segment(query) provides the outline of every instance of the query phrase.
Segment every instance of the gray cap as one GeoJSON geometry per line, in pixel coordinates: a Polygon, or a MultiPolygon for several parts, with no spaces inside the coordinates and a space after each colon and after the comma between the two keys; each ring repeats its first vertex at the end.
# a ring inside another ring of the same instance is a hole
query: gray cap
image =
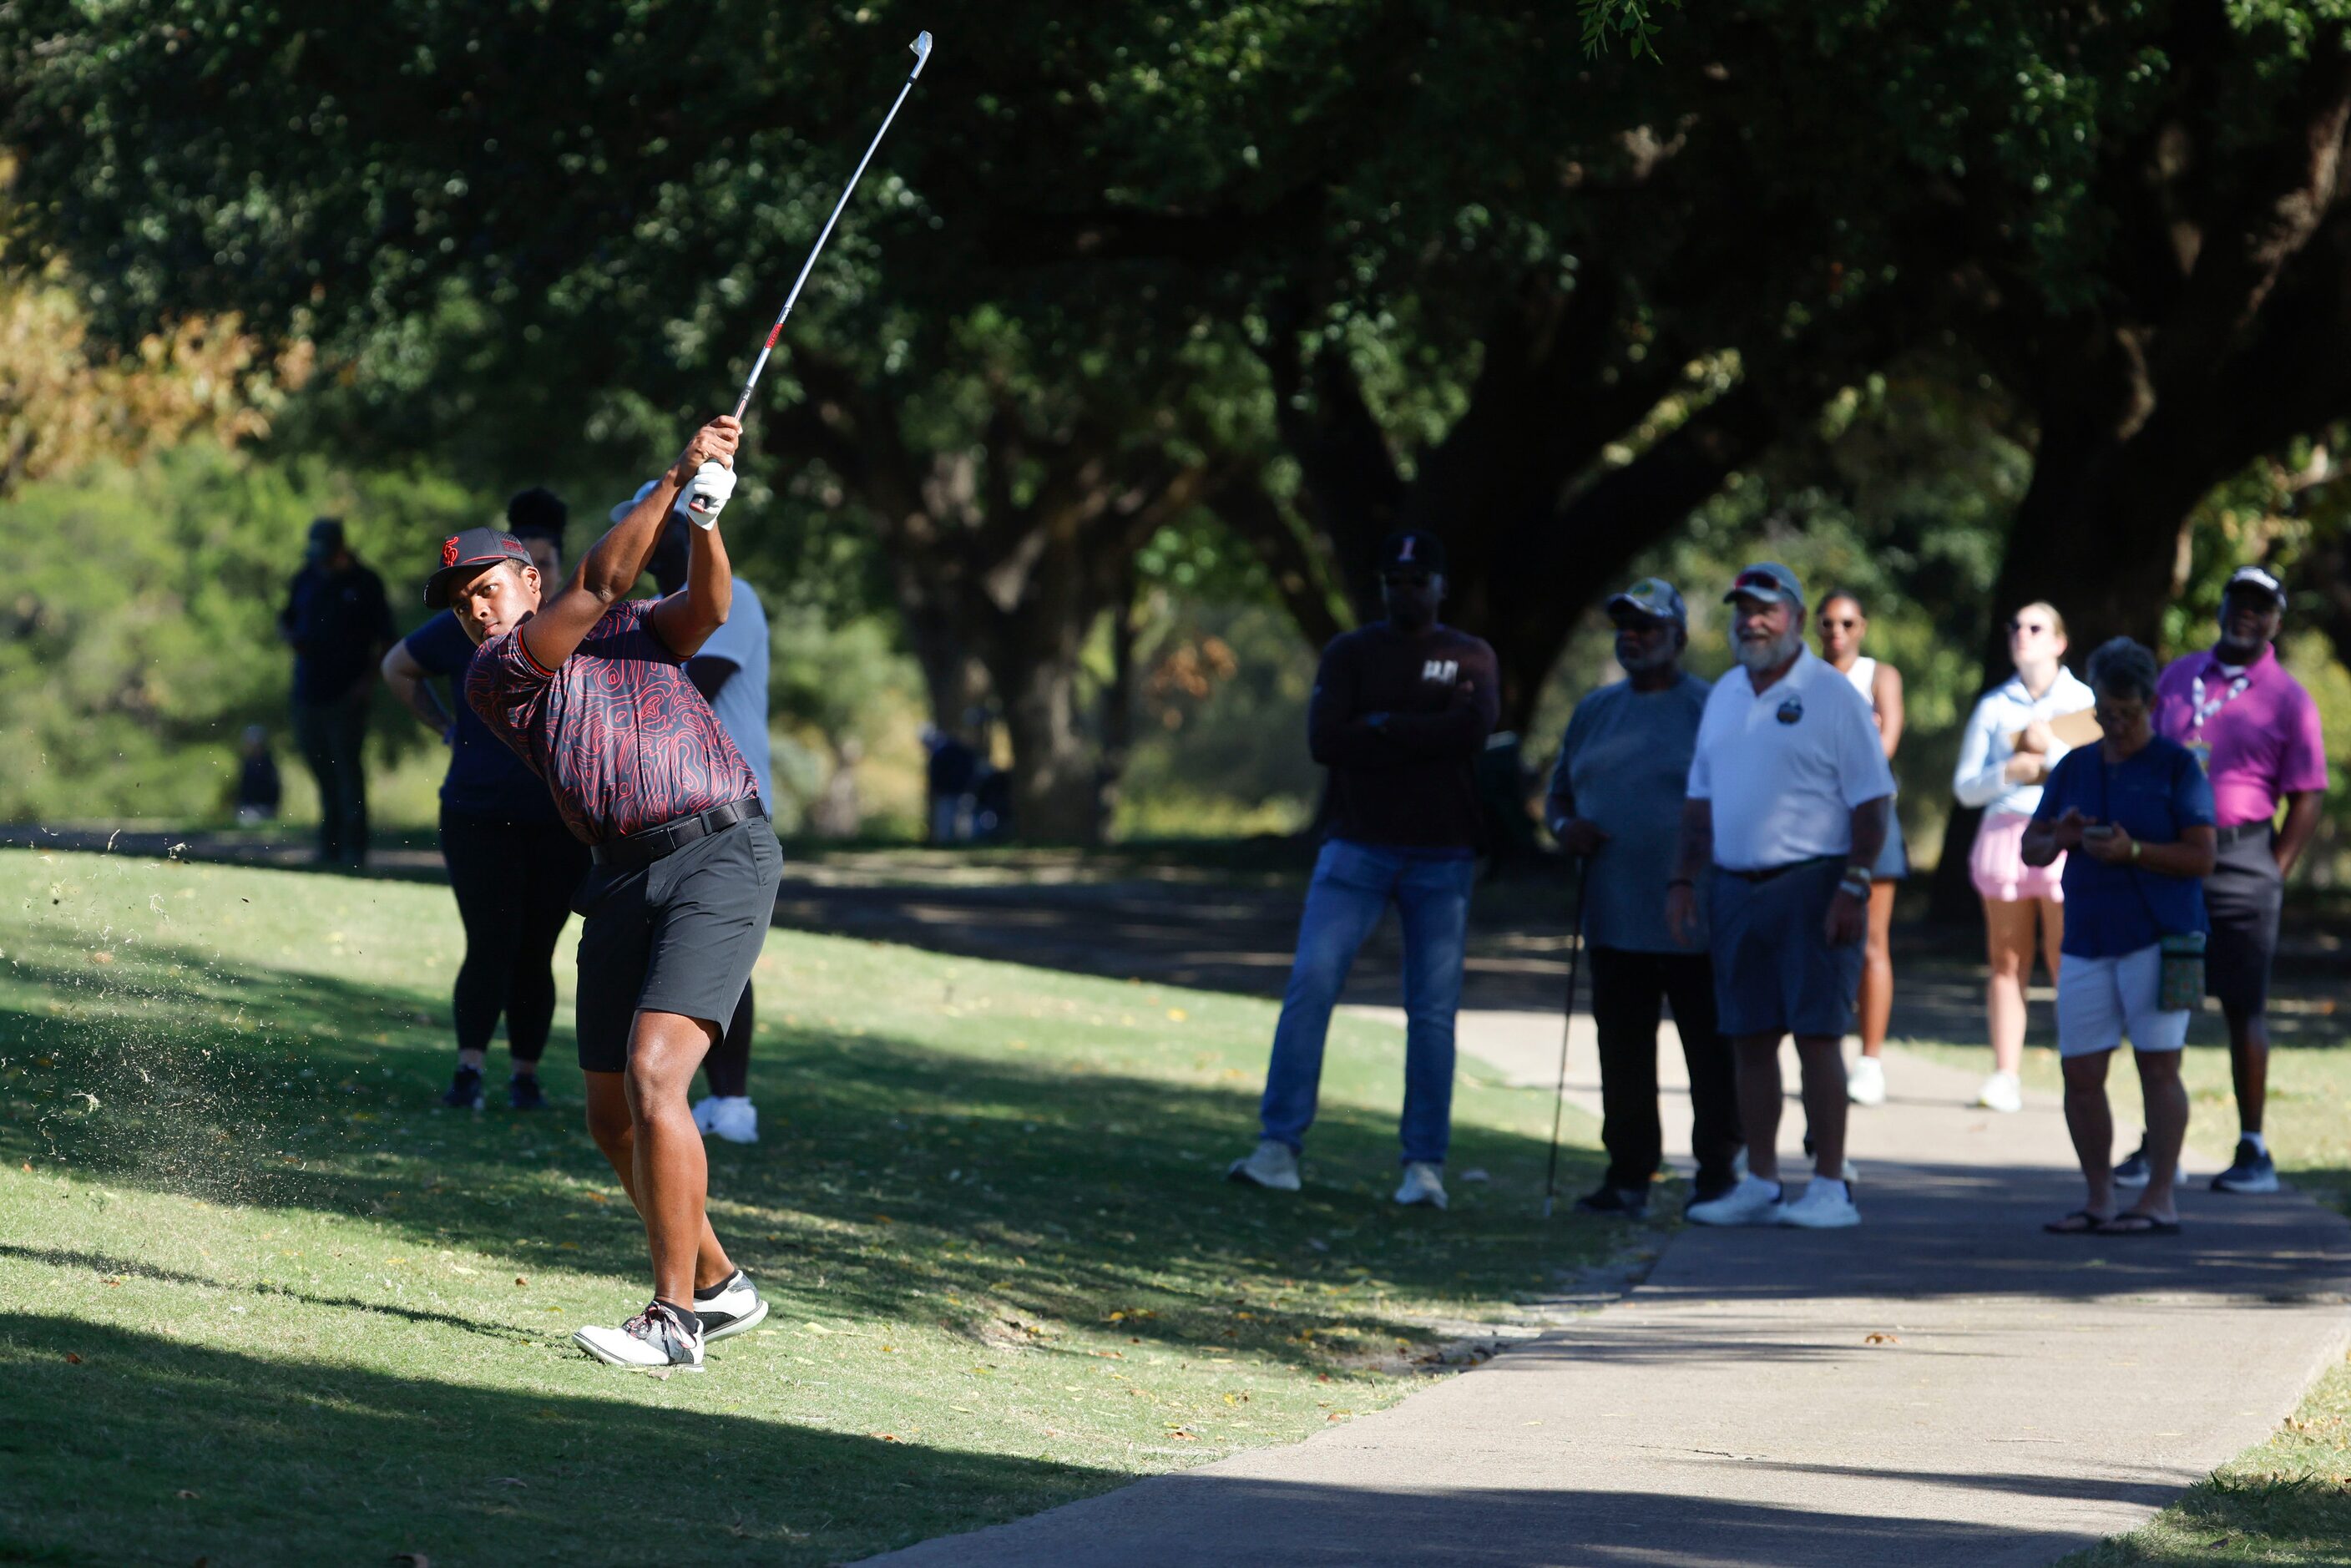
{"type": "Polygon", "coordinates": [[[1731,602],[1742,595],[1785,603],[1801,609],[1804,603],[1803,591],[1798,580],[1790,569],[1777,562],[1764,561],[1750,565],[1738,574],[1731,588],[1724,596],[1724,603],[1731,602]]]}
{"type": "Polygon", "coordinates": [[[1659,578],[1651,577],[1641,580],[1608,600],[1605,609],[1613,615],[1622,609],[1660,620],[1687,625],[1687,608],[1682,596],[1671,584],[1659,578]]]}

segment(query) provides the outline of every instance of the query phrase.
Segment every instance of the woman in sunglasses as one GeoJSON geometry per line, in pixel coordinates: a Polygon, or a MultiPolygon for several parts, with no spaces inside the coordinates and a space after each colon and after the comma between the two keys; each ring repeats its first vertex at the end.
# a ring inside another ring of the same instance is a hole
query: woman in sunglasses
{"type": "Polygon", "coordinates": [[[2068,646],[2064,620],[2051,605],[2037,601],[2022,607],[2007,623],[2008,645],[2015,674],[1980,700],[1966,727],[1953,781],[1958,802],[1984,810],[1970,857],[1970,878],[1983,903],[1990,967],[1987,999],[1994,1069],[1980,1092],[1978,1104],[2005,1113],[2022,1110],[2019,1068],[2026,1022],[2026,991],[2038,946],[2054,982],[2063,935],[2064,855],[2042,867],[2027,864],[2021,854],[2024,833],[2043,797],[2043,785],[2069,747],[2052,730],[2053,720],[2092,708],[2095,695],[2061,663],[2068,646]]]}
{"type": "MultiPolygon", "coordinates": [[[[1883,1103],[1886,1094],[1881,1057],[1890,1019],[1894,979],[1890,957],[1890,925],[1897,883],[1907,875],[1908,864],[1897,813],[1889,809],[1885,843],[1872,869],[1865,946],[1857,1010],[1863,1053],[1849,1071],[1847,1091],[1851,1103],[1869,1107],[1883,1103]]],[[[1815,617],[1822,657],[1845,676],[1870,705],[1886,758],[1890,765],[1901,740],[1906,720],[1903,683],[1898,670],[1861,652],[1869,622],[1854,592],[1838,589],[1823,601],[1815,617]]]]}

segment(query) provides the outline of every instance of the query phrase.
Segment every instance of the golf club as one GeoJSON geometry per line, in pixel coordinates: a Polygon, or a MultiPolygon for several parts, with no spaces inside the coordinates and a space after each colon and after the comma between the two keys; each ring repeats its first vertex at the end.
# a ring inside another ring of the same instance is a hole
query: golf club
{"type": "Polygon", "coordinates": [[[1553,1208],[1556,1171],[1574,1000],[1578,987],[1581,956],[1583,947],[1583,934],[1588,864],[1579,870],[1570,957],[1570,968],[1562,1029],[1562,1040],[1542,1210],[1543,1218],[1551,1218],[1553,1208]]]}
{"type": "Polygon", "coordinates": [[[815,242],[751,368],[733,413],[741,418],[800,291],[871,159],[931,55],[933,47],[932,35],[927,30],[920,32],[910,47],[916,62],[876,133],[851,177],[840,199],[815,242]]]}

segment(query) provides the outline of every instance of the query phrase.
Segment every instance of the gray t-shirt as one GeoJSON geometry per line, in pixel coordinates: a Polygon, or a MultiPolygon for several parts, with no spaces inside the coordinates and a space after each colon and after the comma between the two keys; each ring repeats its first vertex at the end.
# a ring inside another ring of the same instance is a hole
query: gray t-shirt
{"type": "Polygon", "coordinates": [[[768,729],[769,624],[760,598],[753,586],[738,576],[734,578],[730,617],[703,644],[696,656],[725,659],[738,667],[722,686],[711,707],[758,779],[761,799],[771,814],[776,810],[768,729]]]}
{"type": "Polygon", "coordinates": [[[1578,705],[1567,727],[1546,802],[1545,819],[1554,828],[1572,816],[1590,819],[1610,837],[1588,863],[1583,933],[1590,945],[1627,951],[1677,953],[1705,950],[1702,930],[1688,947],[1674,942],[1663,914],[1667,883],[1673,873],[1689,764],[1710,686],[1686,672],[1677,685],[1643,694],[1624,681],[1593,691],[1578,705]]]}

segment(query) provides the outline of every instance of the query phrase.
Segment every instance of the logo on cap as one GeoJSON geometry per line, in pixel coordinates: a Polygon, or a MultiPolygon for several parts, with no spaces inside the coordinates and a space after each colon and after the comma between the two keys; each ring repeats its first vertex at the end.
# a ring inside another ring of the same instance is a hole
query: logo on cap
{"type": "Polygon", "coordinates": [[[459,557],[460,549],[458,538],[453,536],[445,538],[442,548],[441,559],[443,567],[448,567],[455,564],[459,557]]]}
{"type": "Polygon", "coordinates": [[[1417,540],[1414,536],[1405,535],[1401,541],[1397,558],[1398,563],[1408,563],[1413,561],[1417,540]]]}

